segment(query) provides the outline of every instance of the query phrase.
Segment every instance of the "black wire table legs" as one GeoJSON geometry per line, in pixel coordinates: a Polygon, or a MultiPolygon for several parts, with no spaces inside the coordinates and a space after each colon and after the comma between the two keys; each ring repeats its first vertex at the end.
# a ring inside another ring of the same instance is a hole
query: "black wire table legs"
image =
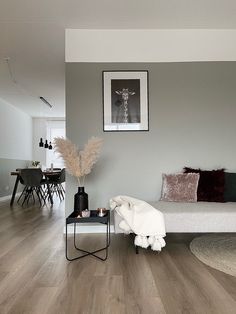
{"type": "Polygon", "coordinates": [[[66,259],[69,261],[77,260],[90,255],[93,256],[98,259],[104,261],[107,259],[108,255],[108,250],[110,243],[110,214],[109,210],[105,217],[100,217],[96,215],[96,211],[91,211],[92,213],[93,214],[89,217],[85,218],[81,218],[73,217],[73,212],[66,220],[66,236],[65,251],[66,259]],[[93,251],[89,251],[78,247],[77,243],[78,234],[76,237],[76,225],[79,223],[87,223],[89,222],[100,223],[106,225],[106,242],[104,247],[98,249],[93,251]],[[69,257],[68,252],[68,225],[73,223],[74,224],[73,233],[73,242],[74,248],[78,251],[79,251],[85,254],[79,256],[73,257],[69,257]],[[96,254],[102,251],[106,251],[104,257],[101,257],[96,254]]]}

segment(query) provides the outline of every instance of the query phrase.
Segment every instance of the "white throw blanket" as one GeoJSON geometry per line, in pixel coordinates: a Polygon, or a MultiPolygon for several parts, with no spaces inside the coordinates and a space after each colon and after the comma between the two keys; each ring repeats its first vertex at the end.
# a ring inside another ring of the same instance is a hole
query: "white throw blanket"
{"type": "Polygon", "coordinates": [[[150,245],[152,250],[161,251],[161,248],[165,246],[165,240],[163,239],[166,235],[165,230],[165,226],[163,214],[158,210],[153,207],[149,204],[141,200],[136,199],[128,196],[116,196],[110,200],[110,207],[115,210],[123,219],[118,226],[126,233],[130,233],[132,232],[136,234],[134,245],[146,248],[150,245]]]}

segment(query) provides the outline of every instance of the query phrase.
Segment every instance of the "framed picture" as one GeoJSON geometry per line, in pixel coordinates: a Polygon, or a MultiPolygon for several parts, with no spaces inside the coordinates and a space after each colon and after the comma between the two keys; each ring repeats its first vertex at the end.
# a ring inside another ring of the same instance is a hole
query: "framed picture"
{"type": "Polygon", "coordinates": [[[148,71],[103,71],[103,98],[104,120],[104,131],[148,131],[149,129],[148,97],[148,71]]]}

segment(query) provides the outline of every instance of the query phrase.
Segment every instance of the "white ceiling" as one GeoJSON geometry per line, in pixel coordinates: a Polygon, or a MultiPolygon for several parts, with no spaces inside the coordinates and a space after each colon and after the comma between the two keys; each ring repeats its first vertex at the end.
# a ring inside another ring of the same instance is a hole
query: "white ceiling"
{"type": "Polygon", "coordinates": [[[42,0],[1,0],[0,5],[0,98],[20,108],[32,116],[44,116],[63,117],[65,113],[64,50],[64,28],[91,28],[132,29],[162,28],[171,29],[194,28],[223,29],[236,28],[236,0],[118,0],[42,0]],[[10,63],[14,78],[18,83],[13,83],[4,57],[10,57],[10,63]],[[52,111],[38,99],[39,95],[45,97],[53,106],[52,111]]]}

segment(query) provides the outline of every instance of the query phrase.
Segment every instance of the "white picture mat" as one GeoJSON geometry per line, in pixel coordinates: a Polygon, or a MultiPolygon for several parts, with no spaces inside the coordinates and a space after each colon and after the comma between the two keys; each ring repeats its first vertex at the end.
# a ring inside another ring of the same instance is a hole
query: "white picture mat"
{"type": "Polygon", "coordinates": [[[104,70],[103,75],[104,109],[104,131],[117,131],[121,130],[125,131],[138,130],[148,130],[148,71],[135,71],[127,72],[123,71],[105,72],[104,70]],[[141,119],[140,123],[130,123],[126,124],[118,123],[112,123],[112,110],[111,101],[112,97],[111,92],[111,80],[117,80],[122,79],[126,80],[133,79],[140,79],[140,119],[141,119]]]}

